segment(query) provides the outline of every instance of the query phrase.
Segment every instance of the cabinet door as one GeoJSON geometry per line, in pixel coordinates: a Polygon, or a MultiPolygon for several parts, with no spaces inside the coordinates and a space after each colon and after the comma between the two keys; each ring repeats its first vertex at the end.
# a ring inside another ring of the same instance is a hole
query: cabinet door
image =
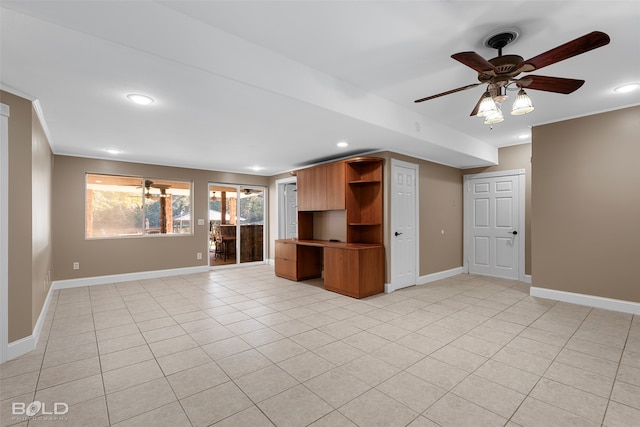
{"type": "Polygon", "coordinates": [[[297,193],[298,211],[313,211],[313,200],[312,198],[314,190],[314,181],[312,171],[313,167],[309,169],[304,169],[296,171],[297,181],[297,193]]]}
{"type": "Polygon", "coordinates": [[[324,277],[324,284],[326,289],[346,295],[359,298],[359,281],[360,270],[359,255],[358,251],[338,248],[332,248],[326,247],[324,250],[324,262],[325,266],[324,277]]]}
{"type": "Polygon", "coordinates": [[[384,292],[384,250],[382,246],[354,249],[349,249],[326,247],[324,251],[324,279],[325,289],[357,298],[362,298],[384,292]]]}
{"type": "Polygon", "coordinates": [[[323,165],[311,168],[311,179],[312,183],[311,188],[311,200],[312,210],[317,211],[322,211],[327,209],[327,195],[326,186],[327,170],[326,165],[323,165]]]}
{"type": "Polygon", "coordinates": [[[327,171],[325,165],[299,170],[297,172],[297,185],[298,211],[321,211],[327,209],[327,198],[326,183],[327,171]]]}
{"type": "Polygon", "coordinates": [[[340,210],[345,209],[345,162],[335,162],[325,165],[326,171],[326,195],[327,203],[326,210],[340,210]]]}

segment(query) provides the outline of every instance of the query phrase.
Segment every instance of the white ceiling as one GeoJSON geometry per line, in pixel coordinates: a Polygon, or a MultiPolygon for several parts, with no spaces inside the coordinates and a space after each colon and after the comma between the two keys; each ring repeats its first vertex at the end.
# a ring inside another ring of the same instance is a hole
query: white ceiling
{"type": "Polygon", "coordinates": [[[535,125],[640,104],[640,93],[614,94],[612,89],[627,82],[640,82],[640,2],[636,1],[307,1],[74,1],[1,1],[1,88],[39,100],[55,153],[205,169],[270,175],[322,160],[358,152],[385,149],[462,168],[496,163],[498,147],[530,141],[516,138],[535,125]],[[476,72],[449,57],[456,52],[475,51],[487,59],[498,55],[480,42],[487,33],[504,27],[518,27],[521,36],[503,50],[529,58],[597,29],[611,35],[610,45],[547,67],[536,74],[587,80],[584,86],[570,96],[530,90],[536,111],[524,116],[507,116],[504,122],[491,127],[468,115],[484,90],[482,86],[419,104],[413,100],[477,82],[476,72]],[[157,101],[146,108],[127,101],[126,93],[147,93],[157,101]],[[343,139],[351,144],[345,150],[335,147],[343,139]],[[106,147],[122,150],[117,156],[106,153],[106,147]],[[265,168],[253,173],[251,165],[265,168]]]}

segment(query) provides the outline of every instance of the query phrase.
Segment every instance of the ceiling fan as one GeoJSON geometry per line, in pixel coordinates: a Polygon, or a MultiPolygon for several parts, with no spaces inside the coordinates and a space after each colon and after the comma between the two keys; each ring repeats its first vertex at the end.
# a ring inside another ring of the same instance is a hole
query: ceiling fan
{"type": "Polygon", "coordinates": [[[565,94],[571,93],[578,89],[584,84],[584,80],[534,75],[529,75],[519,78],[515,78],[522,73],[530,72],[603,46],[610,42],[609,36],[603,32],[595,31],[561,45],[527,60],[518,55],[502,55],[502,49],[518,37],[519,31],[513,28],[498,31],[485,37],[484,45],[498,50],[498,57],[486,60],[475,52],[462,52],[451,55],[452,58],[477,71],[479,83],[475,83],[416,100],[415,104],[472,88],[483,84],[487,84],[487,89],[476,104],[470,115],[483,117],[486,124],[498,123],[504,120],[500,106],[507,98],[506,91],[519,89],[512,111],[512,115],[519,115],[531,112],[534,108],[524,88],[565,94]],[[517,86],[512,90],[511,85],[517,86]]]}
{"type": "Polygon", "coordinates": [[[169,185],[160,184],[154,183],[154,181],[146,179],[144,183],[146,190],[145,196],[146,198],[165,197],[167,196],[166,191],[168,189],[172,187],[169,185]],[[160,194],[159,195],[155,195],[150,192],[151,188],[155,188],[160,190],[160,194]]]}

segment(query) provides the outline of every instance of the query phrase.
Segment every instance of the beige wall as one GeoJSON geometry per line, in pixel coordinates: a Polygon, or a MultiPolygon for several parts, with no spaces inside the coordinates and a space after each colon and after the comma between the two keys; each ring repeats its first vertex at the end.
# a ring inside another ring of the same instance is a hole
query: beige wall
{"type": "Polygon", "coordinates": [[[0,90],[0,102],[10,106],[9,129],[9,239],[8,274],[9,278],[8,291],[8,341],[12,342],[31,335],[42,309],[50,284],[48,273],[51,268],[51,211],[50,206],[53,156],[31,101],[0,90]]]}
{"type": "Polygon", "coordinates": [[[521,144],[512,146],[499,148],[499,164],[491,167],[468,169],[462,170],[462,175],[519,169],[525,169],[525,226],[524,230],[525,234],[525,274],[531,275],[531,187],[532,183],[531,162],[531,150],[532,144],[521,144]]]}
{"type": "Polygon", "coordinates": [[[8,341],[12,342],[32,334],[32,315],[31,263],[32,259],[31,234],[31,119],[32,109],[31,102],[24,99],[5,92],[0,92],[0,101],[10,106],[10,114],[8,127],[9,143],[9,208],[8,219],[9,223],[8,244],[9,253],[8,286],[8,341]]]}
{"type": "Polygon", "coordinates": [[[268,186],[268,177],[152,165],[64,156],[55,156],[54,180],[55,196],[53,200],[53,279],[58,280],[191,267],[208,265],[208,182],[268,186]],[[127,175],[192,181],[194,195],[192,205],[195,221],[193,236],[157,236],[85,240],[85,176],[86,172],[93,173],[127,175]],[[72,270],[73,262],[80,262],[80,270],[72,270]],[[203,252],[203,260],[196,260],[197,252],[203,252]],[[196,225],[199,218],[204,219],[205,225],[196,225]]]}
{"type": "Polygon", "coordinates": [[[533,127],[532,248],[533,285],[537,287],[617,299],[640,302],[640,290],[638,275],[634,268],[640,259],[640,194],[638,182],[638,161],[640,157],[640,106],[624,109],[537,127],[533,127]]]}
{"type": "Polygon", "coordinates": [[[462,266],[463,246],[463,210],[462,205],[463,187],[459,169],[446,166],[390,152],[383,152],[374,155],[385,158],[384,175],[384,239],[386,262],[386,281],[390,283],[390,243],[389,239],[391,219],[390,212],[391,178],[391,158],[417,164],[419,168],[419,257],[419,276],[445,271],[462,266]],[[440,232],[444,229],[445,233],[440,232]]]}

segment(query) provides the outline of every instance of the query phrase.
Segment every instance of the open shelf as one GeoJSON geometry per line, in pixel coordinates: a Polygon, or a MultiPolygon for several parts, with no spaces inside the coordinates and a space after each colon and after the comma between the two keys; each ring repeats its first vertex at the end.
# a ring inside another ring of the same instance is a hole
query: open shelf
{"type": "Polygon", "coordinates": [[[355,185],[374,184],[380,184],[380,181],[378,180],[352,180],[354,181],[349,181],[349,184],[351,185],[355,185]]]}
{"type": "Polygon", "coordinates": [[[346,195],[347,221],[347,242],[382,244],[383,239],[382,214],[383,210],[382,203],[382,171],[383,159],[371,157],[361,157],[345,161],[347,182],[346,195]]]}

